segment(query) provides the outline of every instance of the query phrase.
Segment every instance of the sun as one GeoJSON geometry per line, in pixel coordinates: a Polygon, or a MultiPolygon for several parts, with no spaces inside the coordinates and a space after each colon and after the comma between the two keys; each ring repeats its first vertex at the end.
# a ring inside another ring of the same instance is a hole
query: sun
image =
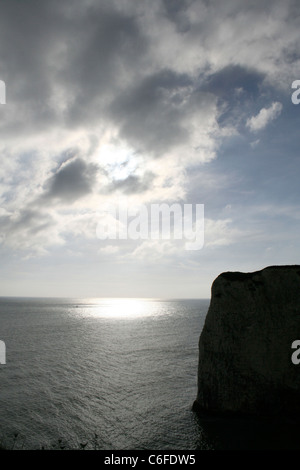
{"type": "Polygon", "coordinates": [[[137,156],[135,151],[124,145],[111,143],[109,144],[105,144],[100,148],[99,153],[99,158],[102,166],[111,180],[124,180],[130,176],[130,175],[134,174],[138,167],[138,161],[137,156]]]}

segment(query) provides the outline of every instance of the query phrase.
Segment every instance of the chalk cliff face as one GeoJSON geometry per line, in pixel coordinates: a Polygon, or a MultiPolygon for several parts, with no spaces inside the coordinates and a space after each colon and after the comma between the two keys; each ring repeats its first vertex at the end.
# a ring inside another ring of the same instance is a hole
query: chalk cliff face
{"type": "Polygon", "coordinates": [[[211,300],[204,327],[199,342],[198,394],[193,409],[197,411],[204,410],[218,413],[267,414],[300,413],[300,365],[294,365],[290,357],[297,351],[291,347],[293,342],[300,339],[300,265],[292,266],[272,266],[253,273],[225,272],[219,275],[213,283],[211,300]]]}

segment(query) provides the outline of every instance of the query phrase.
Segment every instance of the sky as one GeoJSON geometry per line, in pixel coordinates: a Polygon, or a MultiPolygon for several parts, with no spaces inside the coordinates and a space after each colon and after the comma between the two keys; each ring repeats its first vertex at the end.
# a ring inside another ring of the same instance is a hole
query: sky
{"type": "Polygon", "coordinates": [[[300,79],[300,3],[296,0],[230,0],[226,1],[204,0],[48,0],[0,1],[0,79],[5,83],[6,101],[0,108],[0,296],[195,298],[209,298],[212,281],[223,271],[253,271],[275,264],[300,264],[299,230],[300,226],[299,152],[300,106],[292,102],[293,82],[300,79]],[[185,238],[101,239],[98,235],[99,224],[111,224],[113,215],[107,213],[107,207],[145,207],[163,204],[204,205],[204,244],[198,250],[188,250],[185,238]]]}

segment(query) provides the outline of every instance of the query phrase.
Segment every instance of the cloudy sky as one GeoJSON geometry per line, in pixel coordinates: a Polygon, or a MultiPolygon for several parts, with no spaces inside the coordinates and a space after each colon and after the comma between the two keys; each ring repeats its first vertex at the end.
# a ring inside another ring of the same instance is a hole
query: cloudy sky
{"type": "Polygon", "coordinates": [[[229,270],[252,271],[273,264],[300,264],[299,155],[300,106],[292,103],[292,82],[300,78],[300,6],[298,0],[231,0],[227,1],[193,0],[25,0],[0,1],[0,78],[6,84],[6,104],[0,104],[0,251],[0,296],[157,297],[209,297],[211,283],[220,272],[229,270]],[[105,216],[105,204],[149,207],[158,204],[205,204],[204,247],[198,250],[187,250],[185,240],[164,239],[100,240],[96,229],[105,216]]]}

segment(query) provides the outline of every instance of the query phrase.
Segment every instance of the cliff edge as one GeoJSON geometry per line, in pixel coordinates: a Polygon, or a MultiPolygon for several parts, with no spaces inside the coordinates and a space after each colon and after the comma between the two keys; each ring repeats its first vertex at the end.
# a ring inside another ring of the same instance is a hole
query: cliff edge
{"type": "Polygon", "coordinates": [[[298,351],[292,348],[293,341],[300,340],[300,265],[290,265],[288,266],[271,266],[253,273],[229,272],[221,273],[213,283],[209,308],[199,342],[198,393],[193,406],[194,411],[205,411],[211,413],[232,413],[258,415],[300,413],[300,366],[292,362],[292,354],[298,351]]]}

